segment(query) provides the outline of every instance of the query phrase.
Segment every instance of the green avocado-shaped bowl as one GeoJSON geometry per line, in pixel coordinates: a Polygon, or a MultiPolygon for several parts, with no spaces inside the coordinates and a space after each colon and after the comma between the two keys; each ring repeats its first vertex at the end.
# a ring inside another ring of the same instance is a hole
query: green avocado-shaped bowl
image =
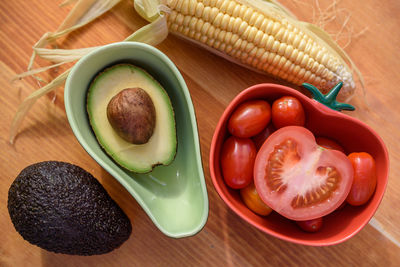
{"type": "Polygon", "coordinates": [[[170,237],[177,238],[195,235],[202,229],[208,219],[208,198],[203,171],[196,118],[189,91],[183,78],[179,71],[169,58],[159,50],[147,44],[135,42],[121,42],[103,46],[96,49],[80,59],[71,70],[66,82],[64,95],[67,117],[74,134],[82,146],[92,158],[117,180],[136,200],[161,232],[170,237]],[[118,165],[104,150],[99,144],[89,122],[86,106],[87,91],[90,84],[97,74],[108,67],[120,63],[126,63],[135,65],[146,71],[163,86],[171,101],[175,115],[177,139],[177,151],[174,161],[166,166],[156,166],[150,173],[140,174],[131,172],[118,165]]]}

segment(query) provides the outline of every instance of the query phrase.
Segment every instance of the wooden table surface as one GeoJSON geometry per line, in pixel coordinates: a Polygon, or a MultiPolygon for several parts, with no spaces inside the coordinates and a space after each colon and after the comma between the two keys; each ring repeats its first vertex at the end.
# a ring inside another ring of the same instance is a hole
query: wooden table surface
{"type": "MultiPolygon", "coordinates": [[[[371,223],[354,237],[344,243],[329,247],[310,247],[288,243],[265,234],[254,228],[234,214],[220,198],[211,181],[208,162],[211,139],[217,122],[225,107],[243,89],[254,84],[264,82],[280,82],[232,64],[208,52],[183,41],[171,35],[157,47],[167,55],[177,65],[187,83],[195,109],[201,145],[202,159],[209,200],[209,218],[203,230],[194,236],[181,239],[173,239],[165,236],[157,229],[132,196],[88,155],[76,140],[68,123],[64,107],[62,87],[40,99],[34,106],[22,125],[14,145],[8,142],[10,124],[18,106],[25,97],[39,87],[31,77],[11,84],[10,80],[14,75],[25,71],[35,42],[47,31],[55,31],[72,6],[60,7],[61,1],[34,0],[30,1],[17,0],[9,1],[2,0],[0,4],[0,110],[1,117],[0,137],[0,266],[56,266],[267,266],[271,265],[334,266],[400,266],[400,260],[400,213],[398,209],[400,205],[400,141],[400,90],[400,0],[390,0],[338,1],[334,21],[347,25],[342,30],[337,25],[329,26],[363,73],[366,83],[366,94],[365,99],[359,94],[349,102],[358,108],[351,115],[365,122],[378,132],[388,147],[391,164],[388,186],[383,200],[371,223]],[[9,186],[21,170],[29,164],[46,160],[59,160],[77,164],[93,174],[128,215],[132,222],[133,231],[128,241],[118,249],[106,255],[85,257],[64,255],[51,253],[29,244],[16,232],[9,217],[6,203],[9,186]]],[[[79,48],[105,44],[123,40],[135,30],[147,23],[134,12],[132,1],[123,1],[93,23],[71,34],[57,45],[63,48],[79,48]]],[[[314,22],[331,1],[281,1],[302,19],[314,22]]],[[[45,78],[55,77],[57,70],[46,72],[45,78]]]]}

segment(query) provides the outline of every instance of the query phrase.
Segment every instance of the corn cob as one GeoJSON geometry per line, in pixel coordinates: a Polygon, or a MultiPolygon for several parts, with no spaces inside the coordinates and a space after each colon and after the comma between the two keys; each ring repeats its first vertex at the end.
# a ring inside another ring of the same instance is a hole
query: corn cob
{"type": "MultiPolygon", "coordinates": [[[[352,71],[358,76],[362,89],[364,85],[362,75],[349,57],[324,31],[312,24],[297,20],[289,11],[276,0],[134,0],[134,6],[139,15],[151,22],[127,37],[125,41],[143,42],[154,46],[160,43],[167,37],[169,32],[192,41],[225,58],[243,66],[278,77],[298,85],[304,82],[311,84],[317,87],[324,93],[339,82],[343,81],[343,86],[338,98],[347,100],[354,95],[355,87],[352,71]],[[352,68],[350,72],[349,62],[352,68]]],[[[78,59],[96,48],[92,47],[71,50],[59,49],[46,49],[46,45],[83,26],[106,12],[122,0],[79,0],[57,31],[53,33],[45,33],[42,37],[34,46],[34,51],[28,66],[28,71],[15,77],[19,78],[30,76],[78,59]],[[56,63],[50,66],[31,70],[34,61],[37,56],[56,63]]],[[[30,108],[38,98],[60,86],[67,77],[69,69],[48,84],[28,96],[19,106],[11,126],[9,142],[13,143],[19,127],[30,108]]]]}
{"type": "Polygon", "coordinates": [[[316,35],[305,31],[303,27],[298,27],[299,23],[277,11],[264,12],[256,6],[249,5],[250,1],[246,2],[238,0],[165,0],[164,4],[168,7],[166,14],[168,29],[172,33],[195,42],[224,57],[234,62],[271,75],[298,85],[306,82],[314,85],[324,92],[332,87],[339,81],[343,81],[342,97],[353,95],[355,84],[352,74],[344,60],[333,50],[322,44],[316,35]]]}

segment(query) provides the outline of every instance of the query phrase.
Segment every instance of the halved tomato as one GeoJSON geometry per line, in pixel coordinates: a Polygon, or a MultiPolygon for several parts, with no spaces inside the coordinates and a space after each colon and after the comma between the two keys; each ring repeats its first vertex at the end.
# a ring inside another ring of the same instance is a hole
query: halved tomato
{"type": "Polygon", "coordinates": [[[288,126],[275,131],[265,142],[257,154],[254,167],[254,181],[257,191],[264,202],[275,211],[288,218],[297,221],[314,219],[329,214],[341,205],[349,193],[353,180],[353,169],[351,163],[344,153],[336,150],[330,150],[322,148],[317,145],[313,134],[306,128],[299,126],[288,126]]]}

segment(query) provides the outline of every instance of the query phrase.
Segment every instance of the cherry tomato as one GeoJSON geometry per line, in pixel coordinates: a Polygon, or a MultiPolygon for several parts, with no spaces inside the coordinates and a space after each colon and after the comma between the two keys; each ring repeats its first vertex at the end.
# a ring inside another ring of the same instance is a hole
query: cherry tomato
{"type": "Polygon", "coordinates": [[[365,152],[355,152],[348,155],[348,157],[354,169],[354,178],[352,186],[349,194],[347,198],[347,202],[352,205],[357,206],[365,204],[371,197],[375,190],[377,181],[375,161],[373,157],[369,154],[365,152]]]}
{"type": "Polygon", "coordinates": [[[254,144],[252,140],[247,138],[240,138],[231,136],[224,142],[221,153],[221,161],[222,173],[225,181],[228,186],[234,189],[238,189],[243,188],[250,184],[253,179],[253,170],[254,162],[256,155],[256,149],[254,144]]]}
{"type": "Polygon", "coordinates": [[[251,184],[244,188],[240,190],[240,192],[242,199],[248,208],[257,214],[264,216],[268,215],[271,213],[272,209],[263,202],[259,196],[256,190],[254,183],[251,183],[251,184]]]}
{"type": "Polygon", "coordinates": [[[260,148],[265,141],[276,129],[272,123],[271,123],[266,127],[258,134],[252,137],[252,139],[254,142],[258,151],[259,147],[260,148]]]}
{"type": "Polygon", "coordinates": [[[333,140],[328,138],[322,137],[316,137],[316,141],[318,145],[322,147],[327,149],[331,149],[338,150],[344,153],[345,153],[345,151],[343,147],[333,140]]]}
{"type": "Polygon", "coordinates": [[[321,217],[313,219],[304,221],[296,221],[296,222],[301,229],[307,232],[315,232],[319,231],[322,227],[323,223],[323,218],[321,217]]]}
{"type": "Polygon", "coordinates": [[[344,208],[347,204],[347,202],[345,201],[335,210],[338,211],[344,208]]]}
{"type": "Polygon", "coordinates": [[[290,219],[298,221],[315,219],[330,213],[340,206],[349,193],[353,180],[353,169],[350,161],[345,154],[339,151],[323,149],[317,145],[314,136],[308,129],[298,126],[287,126],[276,131],[267,139],[257,154],[254,166],[254,182],[258,193],[263,201],[275,211],[290,219]]]}
{"type": "Polygon", "coordinates": [[[305,113],[301,102],[297,99],[291,96],[285,96],[278,99],[273,102],[272,107],[271,115],[273,123],[277,129],[281,128],[285,126],[292,126],[290,125],[299,126],[304,126],[305,122],[305,113]]]}
{"type": "Polygon", "coordinates": [[[270,104],[266,101],[262,100],[250,100],[245,102],[238,106],[232,114],[228,122],[228,129],[231,134],[235,136],[243,138],[247,138],[255,135],[262,131],[266,127],[270,121],[271,117],[271,108],[270,104]]]}

